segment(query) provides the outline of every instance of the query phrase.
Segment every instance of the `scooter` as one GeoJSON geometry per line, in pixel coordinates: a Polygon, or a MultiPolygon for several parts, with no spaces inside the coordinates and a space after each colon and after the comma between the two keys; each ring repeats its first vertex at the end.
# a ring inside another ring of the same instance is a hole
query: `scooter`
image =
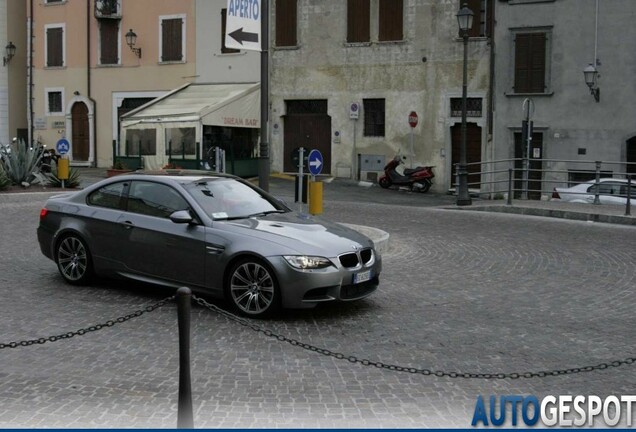
{"type": "Polygon", "coordinates": [[[411,169],[401,167],[404,162],[405,157],[401,157],[398,153],[384,168],[384,173],[378,180],[380,186],[384,188],[388,188],[392,186],[405,186],[409,188],[413,191],[424,193],[428,191],[432,184],[432,180],[435,176],[432,170],[433,166],[420,166],[411,169]]]}

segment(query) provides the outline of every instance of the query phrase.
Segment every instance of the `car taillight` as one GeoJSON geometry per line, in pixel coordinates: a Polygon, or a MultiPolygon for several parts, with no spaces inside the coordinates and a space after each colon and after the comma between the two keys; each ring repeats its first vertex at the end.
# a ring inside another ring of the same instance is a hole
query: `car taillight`
{"type": "Polygon", "coordinates": [[[44,219],[48,213],[48,209],[44,208],[42,208],[40,212],[40,220],[44,219]]]}
{"type": "Polygon", "coordinates": [[[556,190],[555,188],[553,191],[552,198],[555,199],[560,199],[560,196],[556,190]]]}

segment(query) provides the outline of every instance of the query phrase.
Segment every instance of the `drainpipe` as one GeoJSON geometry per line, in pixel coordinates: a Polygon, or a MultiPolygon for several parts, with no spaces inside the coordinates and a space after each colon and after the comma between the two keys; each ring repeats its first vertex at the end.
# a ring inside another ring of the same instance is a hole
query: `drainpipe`
{"type": "Polygon", "coordinates": [[[90,120],[89,123],[89,138],[92,137],[92,144],[89,140],[89,145],[93,144],[93,159],[94,157],[93,166],[97,167],[97,148],[95,132],[97,130],[96,123],[97,116],[96,115],[96,104],[91,95],[91,24],[91,2],[87,2],[86,17],[87,45],[86,65],[87,69],[87,97],[93,106],[93,129],[90,131],[90,120]]]}
{"type": "Polygon", "coordinates": [[[33,39],[33,27],[34,11],[33,0],[30,0],[30,14],[27,25],[28,29],[27,54],[28,70],[27,96],[28,100],[28,111],[27,115],[28,127],[28,142],[32,144],[34,134],[33,89],[33,45],[32,47],[33,39]]]}

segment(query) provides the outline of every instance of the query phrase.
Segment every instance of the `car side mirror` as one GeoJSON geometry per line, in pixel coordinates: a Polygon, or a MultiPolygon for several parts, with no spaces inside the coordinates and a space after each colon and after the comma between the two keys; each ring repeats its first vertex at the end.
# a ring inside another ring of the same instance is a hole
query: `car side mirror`
{"type": "Polygon", "coordinates": [[[193,218],[190,214],[188,210],[180,210],[174,212],[169,216],[170,220],[174,223],[181,224],[188,224],[193,223],[194,219],[193,218]]]}

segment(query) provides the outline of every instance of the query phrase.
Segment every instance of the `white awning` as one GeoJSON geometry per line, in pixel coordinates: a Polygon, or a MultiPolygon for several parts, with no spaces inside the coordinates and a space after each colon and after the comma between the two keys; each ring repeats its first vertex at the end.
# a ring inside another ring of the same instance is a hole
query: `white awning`
{"type": "Polygon", "coordinates": [[[249,128],[260,128],[260,83],[234,84],[198,84],[194,83],[185,85],[122,116],[122,128],[151,128],[159,124],[165,127],[169,123],[173,125],[196,122],[203,125],[249,128]]]}

